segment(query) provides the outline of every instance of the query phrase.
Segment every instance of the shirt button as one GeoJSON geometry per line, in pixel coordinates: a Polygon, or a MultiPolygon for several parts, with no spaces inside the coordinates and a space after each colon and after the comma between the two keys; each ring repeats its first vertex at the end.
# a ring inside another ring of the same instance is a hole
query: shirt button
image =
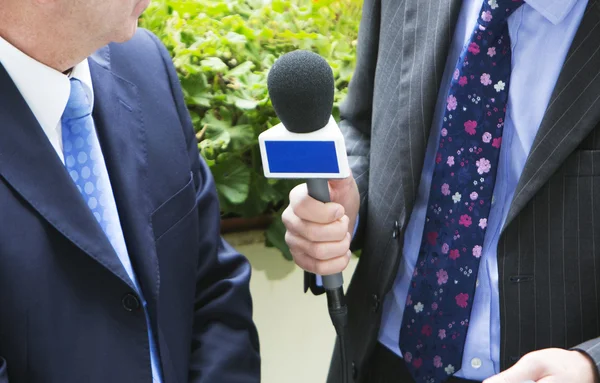
{"type": "Polygon", "coordinates": [[[478,369],[482,366],[482,362],[481,359],[477,358],[473,358],[471,361],[471,365],[474,369],[478,369]]]}
{"type": "Polygon", "coordinates": [[[479,285],[479,279],[477,279],[476,282],[476,287],[480,286],[479,285]]]}

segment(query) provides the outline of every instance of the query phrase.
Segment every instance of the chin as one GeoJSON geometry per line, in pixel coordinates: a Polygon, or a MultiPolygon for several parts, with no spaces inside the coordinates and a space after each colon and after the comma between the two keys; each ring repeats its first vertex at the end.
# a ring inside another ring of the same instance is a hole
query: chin
{"type": "Polygon", "coordinates": [[[126,27],[125,27],[115,35],[112,41],[116,43],[122,43],[126,42],[132,38],[135,34],[136,33],[138,28],[138,23],[136,19],[135,22],[131,23],[126,27]]]}

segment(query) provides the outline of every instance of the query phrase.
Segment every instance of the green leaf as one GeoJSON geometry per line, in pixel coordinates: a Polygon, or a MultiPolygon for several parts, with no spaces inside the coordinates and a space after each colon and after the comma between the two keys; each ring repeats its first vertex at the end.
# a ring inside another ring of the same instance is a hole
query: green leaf
{"type": "Polygon", "coordinates": [[[246,99],[236,96],[232,95],[228,95],[228,102],[232,103],[238,108],[244,110],[250,110],[254,109],[258,106],[258,102],[256,100],[250,99],[246,99]]]}
{"type": "Polygon", "coordinates": [[[206,137],[216,142],[222,142],[231,151],[239,154],[248,147],[256,143],[256,136],[252,126],[246,124],[233,126],[229,116],[224,112],[220,119],[213,113],[208,113],[202,121],[202,124],[207,126],[206,137]]]}
{"type": "Polygon", "coordinates": [[[190,99],[193,103],[194,104],[208,108],[212,107],[211,106],[211,100],[209,97],[201,96],[194,96],[196,97],[191,97],[190,99]]]}
{"type": "MultiPolygon", "coordinates": [[[[298,181],[265,179],[262,172],[257,136],[279,122],[270,101],[266,84],[269,70],[280,55],[299,49],[311,50],[326,58],[333,70],[335,83],[334,107],[333,114],[339,120],[339,104],[344,99],[354,71],[356,56],[356,45],[363,0],[153,0],[139,23],[159,36],[172,57],[196,131],[206,128],[198,149],[211,169],[216,181],[223,214],[230,216],[248,216],[270,213],[286,205],[289,191],[298,181]]],[[[273,241],[282,244],[284,234],[280,229],[273,241]]]]}
{"type": "Polygon", "coordinates": [[[231,127],[232,122],[230,118],[226,115],[221,114],[220,118],[216,116],[216,111],[212,111],[207,113],[202,120],[202,124],[208,125],[209,128],[213,128],[219,131],[226,130],[231,127]]]}
{"type": "Polygon", "coordinates": [[[246,43],[247,42],[247,38],[243,35],[233,32],[229,32],[225,37],[225,38],[229,43],[234,44],[238,44],[242,45],[246,43]]]}
{"type": "Polygon", "coordinates": [[[254,69],[255,65],[252,61],[247,61],[243,63],[238,65],[227,73],[227,77],[241,77],[251,72],[252,69],[254,69]]]}
{"type": "Polygon", "coordinates": [[[200,62],[203,71],[211,71],[216,73],[223,72],[227,71],[228,67],[220,58],[216,57],[209,57],[205,59],[204,59],[200,62]]]}
{"type": "Polygon", "coordinates": [[[251,176],[250,187],[247,201],[253,201],[252,203],[232,204],[226,202],[221,206],[243,217],[256,217],[270,211],[269,208],[273,201],[279,199],[279,195],[275,192],[274,188],[269,186],[266,182],[266,178],[261,174],[254,172],[251,176]]]}
{"type": "Polygon", "coordinates": [[[250,170],[243,162],[234,158],[226,162],[217,163],[210,169],[214,175],[216,187],[220,196],[232,204],[240,204],[246,201],[249,192],[250,176],[250,170]]]}

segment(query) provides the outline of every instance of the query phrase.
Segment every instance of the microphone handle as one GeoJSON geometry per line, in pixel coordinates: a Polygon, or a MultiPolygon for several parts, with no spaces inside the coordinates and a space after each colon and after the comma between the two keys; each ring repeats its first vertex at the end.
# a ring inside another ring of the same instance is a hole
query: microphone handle
{"type": "MultiPolygon", "coordinates": [[[[322,277],[323,286],[326,293],[329,314],[339,339],[340,349],[340,359],[342,375],[342,383],[349,383],[348,375],[345,337],[348,320],[348,310],[345,299],[343,288],[343,277],[341,272],[336,274],[322,277]]],[[[328,181],[325,179],[309,179],[307,182],[308,194],[313,198],[324,203],[331,202],[330,198],[328,181]]]]}
{"type": "MultiPolygon", "coordinates": [[[[321,202],[326,203],[331,202],[330,198],[328,182],[326,179],[308,179],[307,182],[308,194],[313,198],[321,202]]],[[[323,286],[326,290],[331,290],[339,288],[343,286],[343,278],[342,273],[338,273],[326,276],[322,276],[323,286]]]]}

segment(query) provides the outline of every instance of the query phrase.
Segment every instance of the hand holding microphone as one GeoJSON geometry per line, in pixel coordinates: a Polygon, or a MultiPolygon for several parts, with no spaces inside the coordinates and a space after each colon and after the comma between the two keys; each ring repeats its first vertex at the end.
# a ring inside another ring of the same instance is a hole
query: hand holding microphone
{"type": "Polygon", "coordinates": [[[344,296],[342,271],[349,263],[351,232],[359,210],[359,193],[349,167],[343,135],[331,115],[334,96],[334,82],[332,70],[325,60],[316,54],[305,51],[295,51],[282,56],[271,68],[268,79],[268,89],[275,110],[282,123],[261,134],[259,140],[265,176],[273,178],[294,178],[307,179],[307,183],[296,188],[290,194],[291,203],[282,217],[287,229],[286,240],[297,264],[307,270],[321,275],[327,298],[329,313],[340,340],[343,382],[348,382],[346,358],[345,333],[348,312],[344,296]]]}
{"type": "Polygon", "coordinates": [[[269,92],[274,108],[282,123],[261,135],[261,149],[267,177],[308,179],[308,183],[296,187],[290,194],[290,204],[281,217],[287,229],[286,240],[295,261],[304,270],[326,276],[334,275],[344,270],[349,262],[350,242],[360,204],[358,189],[349,169],[343,137],[331,115],[334,95],[334,81],[331,69],[325,60],[317,54],[305,51],[294,51],[279,58],[270,71],[268,82],[269,92]],[[279,144],[281,148],[273,147],[274,143],[279,144]],[[287,142],[285,149],[281,139],[287,142]]]}
{"type": "Polygon", "coordinates": [[[305,270],[325,276],[322,283],[326,289],[342,286],[341,271],[345,269],[349,261],[350,232],[354,227],[359,207],[359,193],[349,168],[343,136],[331,115],[334,97],[334,82],[332,70],[325,60],[317,54],[305,51],[296,51],[285,54],[276,61],[269,73],[268,87],[273,106],[282,123],[261,134],[259,138],[264,168],[266,177],[307,179],[308,183],[297,187],[290,193],[290,205],[283,214],[283,221],[287,229],[286,241],[297,264],[305,270]]]}
{"type": "Polygon", "coordinates": [[[300,185],[293,189],[290,194],[290,204],[283,214],[282,219],[287,230],[286,235],[286,240],[295,261],[302,269],[320,275],[329,275],[343,271],[348,265],[350,257],[350,246],[352,231],[354,227],[359,207],[359,194],[353,176],[346,179],[329,181],[329,189],[332,203],[324,203],[316,200],[309,196],[306,184],[300,185]]]}

